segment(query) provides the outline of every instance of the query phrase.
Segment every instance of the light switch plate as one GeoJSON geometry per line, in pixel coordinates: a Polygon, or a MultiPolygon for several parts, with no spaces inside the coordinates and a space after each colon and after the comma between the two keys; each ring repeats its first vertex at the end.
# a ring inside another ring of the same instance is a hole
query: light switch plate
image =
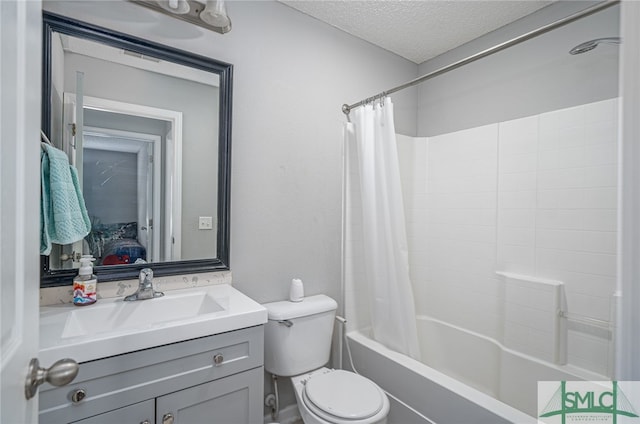
{"type": "Polygon", "coordinates": [[[213,220],[211,216],[200,216],[199,219],[199,229],[202,230],[209,230],[213,229],[213,220]]]}

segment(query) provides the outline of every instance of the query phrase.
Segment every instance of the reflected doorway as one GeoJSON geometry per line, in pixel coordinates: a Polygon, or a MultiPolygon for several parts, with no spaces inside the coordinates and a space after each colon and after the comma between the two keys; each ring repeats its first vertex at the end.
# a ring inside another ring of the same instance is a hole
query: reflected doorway
{"type": "Polygon", "coordinates": [[[114,265],[134,263],[157,262],[160,258],[160,226],[153,224],[161,222],[161,201],[162,197],[160,179],[162,159],[161,137],[156,135],[85,126],[83,146],[83,188],[86,206],[92,223],[92,231],[86,239],[89,251],[97,260],[97,265],[114,265]]]}

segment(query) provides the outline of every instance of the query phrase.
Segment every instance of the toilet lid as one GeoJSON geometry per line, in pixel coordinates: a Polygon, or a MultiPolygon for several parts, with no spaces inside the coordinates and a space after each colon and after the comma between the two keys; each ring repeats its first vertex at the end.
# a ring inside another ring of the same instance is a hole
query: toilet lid
{"type": "Polygon", "coordinates": [[[309,379],[305,386],[304,393],[309,401],[320,410],[342,419],[355,420],[363,420],[376,414],[382,409],[383,403],[382,393],[376,384],[366,378],[351,372],[336,370],[331,372],[315,376],[309,379]]]}

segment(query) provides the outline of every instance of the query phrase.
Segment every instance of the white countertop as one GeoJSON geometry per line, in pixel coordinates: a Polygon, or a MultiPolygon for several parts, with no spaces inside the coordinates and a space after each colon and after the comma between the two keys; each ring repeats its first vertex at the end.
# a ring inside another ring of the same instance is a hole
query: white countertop
{"type": "Polygon", "coordinates": [[[103,299],[92,305],[79,307],[71,304],[40,307],[40,346],[39,359],[45,368],[61,358],[70,358],[79,363],[143,349],[263,324],[267,322],[267,312],[265,308],[228,284],[223,284],[197,288],[166,291],[163,297],[146,300],[126,302],[121,298],[103,299]]]}

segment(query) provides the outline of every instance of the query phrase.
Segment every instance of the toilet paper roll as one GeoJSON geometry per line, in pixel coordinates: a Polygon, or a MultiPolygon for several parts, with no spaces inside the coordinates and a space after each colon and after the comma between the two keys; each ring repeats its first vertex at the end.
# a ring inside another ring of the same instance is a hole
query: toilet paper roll
{"type": "Polygon", "coordinates": [[[295,278],[291,282],[289,294],[289,300],[292,302],[301,302],[304,298],[304,289],[303,284],[301,279],[295,278]]]}

